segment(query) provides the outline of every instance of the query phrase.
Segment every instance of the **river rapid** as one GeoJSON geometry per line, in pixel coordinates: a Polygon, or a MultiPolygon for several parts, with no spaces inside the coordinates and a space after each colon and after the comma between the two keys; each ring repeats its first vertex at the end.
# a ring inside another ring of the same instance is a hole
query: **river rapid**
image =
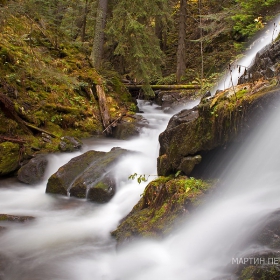
{"type": "MultiPolygon", "coordinates": [[[[229,155],[227,162],[218,173],[224,187],[219,194],[192,216],[185,225],[163,240],[140,240],[123,247],[116,248],[116,244],[110,233],[129,212],[139,199],[147,183],[138,184],[136,181],[128,180],[129,175],[134,174],[156,175],[156,159],[159,151],[158,136],[165,128],[171,116],[163,113],[156,106],[140,100],[139,106],[150,125],[142,129],[140,136],[128,141],[109,139],[91,139],[86,141],[82,151],[68,154],[48,155],[48,169],[43,182],[34,186],[28,186],[20,183],[13,179],[0,180],[0,213],[35,216],[35,220],[23,224],[13,223],[0,223],[7,228],[0,232],[0,280],[155,280],[209,280],[222,276],[218,279],[235,279],[224,269],[232,267],[232,259],[263,249],[256,245],[251,247],[245,241],[266,218],[267,214],[271,213],[280,207],[280,153],[279,106],[275,103],[275,109],[238,149],[229,155]],[[124,158],[115,168],[115,174],[117,181],[117,193],[109,203],[101,205],[73,198],[56,196],[45,194],[47,180],[59,167],[68,162],[71,158],[91,149],[108,152],[113,146],[140,152],[124,158]]],[[[268,44],[276,34],[273,29],[269,36],[268,44]]],[[[185,108],[192,108],[197,102],[188,104],[185,108]]],[[[221,83],[225,85],[229,82],[225,78],[221,83]]],[[[215,163],[212,167],[216,175],[215,163]]],[[[149,180],[156,178],[150,175],[149,180]]],[[[231,86],[231,81],[227,86],[231,86]]]]}
{"type": "MultiPolygon", "coordinates": [[[[156,158],[158,154],[158,135],[166,126],[170,115],[164,114],[153,105],[141,101],[139,105],[144,112],[144,116],[149,122],[149,127],[143,129],[140,137],[127,141],[108,139],[88,139],[82,152],[91,149],[107,151],[116,146],[141,152],[127,157],[116,167],[116,176],[118,183],[118,192],[109,203],[101,205],[76,199],[45,194],[47,178],[61,166],[80,153],[49,155],[49,166],[45,181],[32,187],[21,184],[12,179],[1,180],[0,197],[0,213],[35,216],[35,220],[24,224],[6,223],[7,229],[1,232],[0,239],[0,255],[4,257],[4,273],[1,280],[63,280],[151,280],[155,279],[168,280],[174,279],[181,280],[211,279],[225,274],[224,268],[231,265],[232,259],[259,250],[258,246],[246,248],[244,241],[268,214],[280,206],[280,175],[279,171],[280,157],[280,132],[277,126],[280,118],[279,110],[272,113],[262,126],[241,147],[237,153],[230,154],[228,163],[219,173],[224,186],[218,197],[214,198],[199,211],[191,217],[183,228],[179,229],[166,239],[158,241],[152,240],[134,242],[122,248],[117,248],[109,233],[116,228],[120,220],[129,212],[139,199],[147,183],[141,184],[127,179],[130,174],[156,174],[156,158]]],[[[187,105],[192,108],[195,102],[187,105]]]]}

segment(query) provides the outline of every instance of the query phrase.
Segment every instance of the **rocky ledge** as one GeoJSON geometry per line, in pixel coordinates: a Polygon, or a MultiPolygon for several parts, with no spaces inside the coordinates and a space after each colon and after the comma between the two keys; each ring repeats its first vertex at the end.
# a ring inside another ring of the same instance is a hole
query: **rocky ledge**
{"type": "Polygon", "coordinates": [[[259,80],[254,83],[239,85],[233,88],[217,93],[214,97],[207,99],[203,99],[194,109],[183,110],[171,118],[166,130],[159,135],[160,149],[160,154],[158,158],[158,175],[165,176],[181,171],[186,175],[191,175],[195,166],[204,160],[204,156],[210,151],[218,147],[222,147],[231,142],[243,140],[251,129],[257,126],[265,113],[279,105],[276,101],[280,95],[280,89],[275,87],[272,83],[265,80],[259,80]]]}
{"type": "Polygon", "coordinates": [[[207,194],[211,193],[214,188],[214,185],[195,178],[189,178],[185,176],[181,176],[177,178],[167,177],[161,177],[149,183],[144,192],[139,202],[134,207],[130,213],[124,218],[116,230],[111,233],[121,245],[133,239],[141,237],[153,238],[165,236],[171,232],[176,225],[180,225],[190,213],[194,211],[205,199],[207,194]]]}

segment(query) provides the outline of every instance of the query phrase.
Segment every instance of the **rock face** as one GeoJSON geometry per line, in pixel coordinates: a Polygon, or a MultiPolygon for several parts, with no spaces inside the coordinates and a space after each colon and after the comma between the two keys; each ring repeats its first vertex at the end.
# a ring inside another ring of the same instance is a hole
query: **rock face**
{"type": "Polygon", "coordinates": [[[86,198],[92,201],[103,203],[109,201],[115,193],[116,189],[116,185],[114,180],[113,167],[121,157],[129,153],[128,151],[120,148],[114,148],[109,152],[89,151],[79,156],[72,159],[66,164],[58,169],[59,170],[49,178],[47,185],[46,192],[50,193],[73,196],[79,198],[86,198]]]}
{"type": "Polygon", "coordinates": [[[266,111],[276,106],[276,100],[280,93],[278,89],[271,90],[268,83],[263,85],[264,90],[256,93],[253,86],[248,84],[235,87],[235,93],[230,89],[216,94],[213,98],[206,100],[202,100],[200,104],[194,108],[189,110],[183,110],[171,118],[166,130],[159,135],[160,149],[160,154],[158,158],[158,175],[165,176],[181,170],[187,175],[190,175],[194,166],[200,162],[202,154],[215,148],[226,144],[232,141],[239,141],[250,129],[254,120],[256,122],[254,126],[266,111]]]}
{"type": "Polygon", "coordinates": [[[44,155],[38,155],[32,159],[26,164],[19,169],[18,174],[18,180],[24,183],[29,184],[33,184],[38,182],[43,178],[47,165],[48,162],[44,155]]]}
{"type": "Polygon", "coordinates": [[[279,75],[279,70],[277,65],[277,61],[278,63],[280,59],[280,40],[277,41],[266,46],[265,48],[258,52],[253,63],[245,73],[245,74],[240,77],[239,82],[240,84],[243,83],[261,78],[263,78],[268,79],[279,75]]]}
{"type": "Polygon", "coordinates": [[[4,143],[0,143],[0,176],[8,174],[16,170],[19,166],[19,159],[20,161],[19,154],[20,148],[18,144],[10,142],[2,142],[4,143]]]}
{"type": "Polygon", "coordinates": [[[185,175],[178,178],[164,177],[155,180],[148,184],[141,199],[127,216],[123,220],[116,230],[111,233],[117,239],[118,243],[123,243],[138,237],[159,237],[169,234],[176,224],[183,220],[182,218],[187,216],[206,198],[205,194],[212,190],[212,186],[205,182],[192,178],[187,178],[185,175]]]}

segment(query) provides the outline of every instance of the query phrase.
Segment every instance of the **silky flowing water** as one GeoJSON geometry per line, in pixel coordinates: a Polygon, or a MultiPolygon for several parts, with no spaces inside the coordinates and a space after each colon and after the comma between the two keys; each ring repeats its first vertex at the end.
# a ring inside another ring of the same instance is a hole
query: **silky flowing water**
{"type": "MultiPolygon", "coordinates": [[[[247,246],[244,242],[254,231],[267,215],[280,207],[280,150],[279,109],[271,112],[262,125],[241,146],[238,152],[228,155],[228,162],[219,173],[224,186],[216,196],[186,221],[185,225],[163,240],[138,240],[118,249],[114,240],[109,233],[116,228],[121,219],[127,215],[140,198],[147,183],[138,184],[136,181],[128,180],[128,176],[135,173],[139,174],[156,175],[156,160],[159,148],[158,135],[165,129],[170,116],[157,109],[154,105],[141,101],[139,105],[149,123],[148,127],[143,128],[140,137],[127,141],[108,139],[92,139],[85,141],[85,146],[81,152],[66,154],[49,155],[48,171],[43,182],[35,186],[29,186],[19,183],[13,179],[0,180],[0,213],[35,216],[35,220],[23,224],[7,223],[2,225],[8,228],[0,232],[0,262],[4,270],[0,280],[152,280],[156,279],[167,280],[204,280],[227,274],[225,267],[230,268],[233,259],[260,250],[258,246],[247,246]],[[44,194],[48,177],[73,157],[91,149],[103,151],[108,151],[113,147],[120,147],[139,152],[123,159],[115,168],[118,188],[116,195],[109,203],[101,205],[77,199],[44,194]]],[[[191,109],[196,103],[191,103],[186,106],[191,109]]],[[[149,180],[155,178],[150,175],[149,180]]]]}

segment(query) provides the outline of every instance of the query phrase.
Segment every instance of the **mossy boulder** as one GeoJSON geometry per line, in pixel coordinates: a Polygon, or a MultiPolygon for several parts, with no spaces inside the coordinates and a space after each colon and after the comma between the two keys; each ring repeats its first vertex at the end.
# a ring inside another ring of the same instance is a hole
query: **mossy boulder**
{"type": "Polygon", "coordinates": [[[71,196],[79,198],[86,198],[89,200],[101,203],[109,201],[115,193],[116,188],[113,171],[114,166],[121,157],[129,153],[128,151],[120,148],[114,148],[109,152],[89,151],[79,156],[72,159],[66,164],[59,168],[59,170],[49,178],[47,185],[46,192],[51,193],[65,195],[69,194],[71,196]]]}
{"type": "Polygon", "coordinates": [[[2,142],[4,143],[0,143],[0,176],[6,175],[13,172],[19,167],[20,155],[20,149],[19,144],[14,143],[10,142],[2,142]]]}
{"type": "Polygon", "coordinates": [[[18,180],[24,183],[29,184],[33,184],[38,182],[43,178],[47,165],[48,161],[44,155],[37,155],[37,156],[33,158],[26,164],[19,169],[18,172],[17,176],[18,180]]]}
{"type": "Polygon", "coordinates": [[[180,176],[179,178],[161,177],[148,184],[139,202],[134,207],[130,213],[123,219],[118,227],[112,234],[116,239],[120,243],[128,242],[132,239],[139,237],[149,237],[147,238],[164,236],[170,233],[174,228],[177,225],[195,209],[199,205],[203,202],[206,197],[205,195],[211,190],[213,189],[213,185],[197,179],[184,176],[180,176]]]}
{"type": "Polygon", "coordinates": [[[46,191],[48,193],[67,195],[69,189],[73,183],[78,177],[101,157],[105,154],[105,153],[91,150],[79,156],[73,158],[66,164],[60,167],[57,172],[52,175],[49,179],[47,184],[46,191]]]}
{"type": "Polygon", "coordinates": [[[218,93],[213,97],[207,100],[203,99],[200,104],[192,109],[183,110],[171,118],[166,130],[160,134],[159,138],[160,146],[160,154],[158,160],[158,175],[165,176],[176,172],[180,170],[184,172],[188,175],[192,175],[192,169],[190,165],[185,166],[191,157],[200,156],[218,147],[222,147],[230,142],[243,140],[249,131],[258,124],[266,112],[270,110],[276,106],[280,95],[280,89],[270,87],[268,82],[259,81],[262,86],[261,92],[257,90],[258,84],[249,84],[236,86],[235,91],[231,89],[218,93]]]}
{"type": "Polygon", "coordinates": [[[93,164],[86,170],[73,182],[71,187],[69,190],[70,196],[81,198],[86,198],[89,200],[97,202],[107,202],[112,198],[115,193],[116,189],[116,184],[115,184],[113,168],[121,157],[129,153],[128,151],[120,148],[114,148],[108,153],[103,152],[103,153],[94,164],[93,164]]]}

